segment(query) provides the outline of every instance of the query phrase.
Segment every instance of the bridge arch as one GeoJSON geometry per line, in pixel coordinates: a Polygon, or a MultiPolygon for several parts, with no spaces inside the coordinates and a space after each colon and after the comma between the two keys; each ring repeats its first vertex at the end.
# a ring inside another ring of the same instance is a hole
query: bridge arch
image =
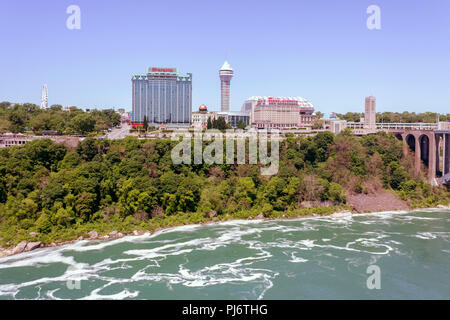
{"type": "Polygon", "coordinates": [[[412,152],[415,152],[416,141],[416,137],[412,134],[408,134],[405,140],[409,148],[412,152]]]}
{"type": "Polygon", "coordinates": [[[420,136],[419,135],[420,154],[420,159],[422,160],[426,167],[429,167],[430,161],[430,151],[429,153],[430,147],[430,140],[428,136],[429,135],[424,134],[420,136]]]}

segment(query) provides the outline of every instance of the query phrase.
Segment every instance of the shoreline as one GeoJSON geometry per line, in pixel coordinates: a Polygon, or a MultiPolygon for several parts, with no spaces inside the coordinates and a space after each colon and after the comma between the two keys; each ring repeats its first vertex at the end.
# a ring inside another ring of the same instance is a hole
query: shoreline
{"type": "MultiPolygon", "coordinates": [[[[435,207],[428,207],[405,210],[391,210],[372,212],[354,212],[347,210],[338,211],[330,214],[321,215],[315,214],[302,216],[304,215],[289,217],[279,217],[273,218],[269,217],[241,218],[233,218],[216,221],[210,220],[202,223],[191,223],[162,227],[151,230],[140,231],[136,230],[132,233],[126,234],[119,233],[113,230],[110,234],[115,232],[116,236],[107,235],[90,238],[85,238],[83,237],[72,240],[50,243],[52,244],[42,244],[30,250],[25,250],[26,246],[21,252],[14,252],[15,248],[21,244],[19,243],[16,247],[2,248],[0,246],[0,258],[8,257],[23,253],[25,253],[40,249],[56,247],[60,247],[82,241],[110,241],[120,239],[126,237],[142,236],[147,234],[150,235],[166,230],[172,229],[185,226],[202,226],[211,224],[238,221],[255,221],[257,222],[279,220],[291,220],[313,218],[340,217],[338,215],[346,214],[345,216],[365,215],[374,214],[392,213],[411,212],[427,210],[450,210],[450,205],[438,205],[435,207]]],[[[27,244],[33,244],[33,242],[27,242],[27,244]]]]}

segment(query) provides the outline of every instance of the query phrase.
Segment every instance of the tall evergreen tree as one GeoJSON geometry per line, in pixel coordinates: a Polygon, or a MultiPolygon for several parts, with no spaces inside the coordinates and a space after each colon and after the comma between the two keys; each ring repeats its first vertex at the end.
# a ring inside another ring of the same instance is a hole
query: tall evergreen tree
{"type": "Polygon", "coordinates": [[[147,116],[144,116],[143,124],[143,128],[145,131],[146,133],[148,129],[148,121],[147,116]]]}

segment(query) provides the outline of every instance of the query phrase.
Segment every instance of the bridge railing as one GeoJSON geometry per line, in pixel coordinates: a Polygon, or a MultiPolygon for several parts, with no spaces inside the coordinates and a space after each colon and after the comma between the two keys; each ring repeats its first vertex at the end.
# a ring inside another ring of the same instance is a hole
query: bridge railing
{"type": "Polygon", "coordinates": [[[438,127],[436,123],[377,123],[377,129],[385,130],[386,129],[397,129],[416,130],[436,130],[438,127]]]}
{"type": "MultiPolygon", "coordinates": [[[[376,129],[379,130],[395,130],[399,129],[406,130],[437,130],[439,126],[435,123],[376,123],[376,129]]],[[[347,122],[347,127],[353,129],[364,129],[364,123],[358,122],[347,122]]]]}

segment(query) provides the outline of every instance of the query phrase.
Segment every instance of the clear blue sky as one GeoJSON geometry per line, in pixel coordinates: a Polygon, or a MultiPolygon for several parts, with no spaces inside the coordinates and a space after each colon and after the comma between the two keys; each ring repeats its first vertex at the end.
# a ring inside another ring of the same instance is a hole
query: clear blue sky
{"type": "Polygon", "coordinates": [[[310,100],[320,112],[363,111],[364,97],[370,95],[377,96],[377,111],[435,111],[450,114],[450,1],[444,0],[293,0],[289,1],[243,0],[163,0],[38,0],[1,0],[0,5],[0,101],[40,103],[41,84],[47,83],[49,90],[49,104],[74,105],[80,107],[124,107],[131,110],[131,75],[137,73],[144,73],[149,66],[176,67],[182,73],[193,72],[193,109],[204,103],[212,109],[218,109],[220,102],[220,88],[218,70],[226,58],[236,72],[231,87],[231,107],[238,111],[245,99],[252,95],[283,96],[301,96],[310,100]],[[381,30],[368,30],[366,26],[367,7],[373,3],[381,7],[381,30]],[[67,6],[75,4],[81,7],[81,30],[66,29],[67,6]]]}

